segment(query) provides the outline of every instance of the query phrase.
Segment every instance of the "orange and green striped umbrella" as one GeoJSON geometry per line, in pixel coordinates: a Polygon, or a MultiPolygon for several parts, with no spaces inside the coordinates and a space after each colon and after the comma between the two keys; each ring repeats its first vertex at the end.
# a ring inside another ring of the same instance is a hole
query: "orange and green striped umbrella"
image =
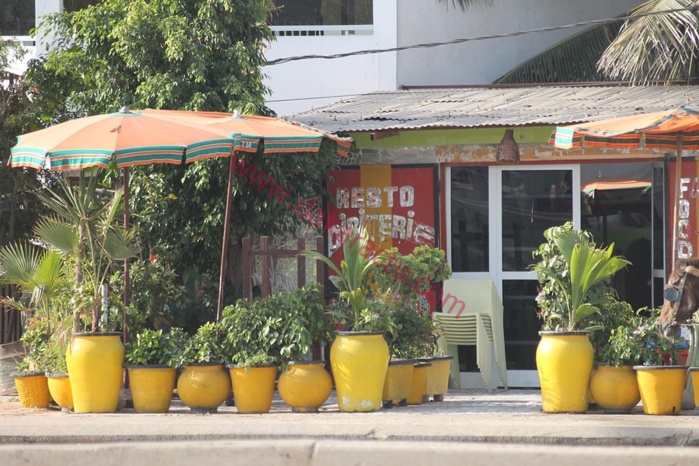
{"type": "MultiPolygon", "coordinates": [[[[258,152],[258,147],[263,144],[263,154],[310,152],[318,152],[324,137],[336,141],[338,155],[346,156],[352,143],[352,138],[344,138],[296,123],[291,122],[283,118],[247,115],[237,113],[205,112],[192,112],[173,110],[161,110],[145,109],[144,114],[156,117],[161,117],[171,119],[179,119],[226,132],[234,139],[234,150],[244,152],[258,152]]],[[[186,158],[187,163],[216,156],[215,155],[187,153],[186,158]]]]}
{"type": "Polygon", "coordinates": [[[75,119],[20,136],[16,145],[11,149],[10,166],[54,170],[73,170],[95,167],[107,168],[112,158],[116,158],[116,167],[123,168],[137,165],[160,164],[183,164],[186,157],[196,159],[231,155],[234,139],[227,132],[211,127],[206,127],[182,120],[158,118],[124,108],[118,112],[75,119]]]}
{"type": "Polygon", "coordinates": [[[685,107],[678,109],[630,116],[572,125],[557,127],[549,140],[559,149],[568,149],[580,147],[602,147],[624,149],[637,149],[642,148],[675,150],[679,148],[683,150],[699,150],[699,111],[685,107]]]}

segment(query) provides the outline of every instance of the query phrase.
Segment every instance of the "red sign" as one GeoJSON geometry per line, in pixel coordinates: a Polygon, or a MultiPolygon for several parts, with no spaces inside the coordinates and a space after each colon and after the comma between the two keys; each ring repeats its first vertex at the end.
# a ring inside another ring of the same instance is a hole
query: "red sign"
{"type": "Polygon", "coordinates": [[[388,165],[369,165],[354,169],[345,169],[331,172],[332,179],[329,185],[329,191],[334,197],[334,203],[329,203],[327,215],[327,241],[329,254],[335,263],[339,265],[341,258],[343,235],[350,231],[363,227],[367,229],[378,251],[396,246],[402,254],[409,254],[416,246],[425,245],[436,246],[436,221],[435,167],[396,167],[388,165]]]}
{"type": "Polygon", "coordinates": [[[672,242],[675,238],[674,233],[676,228],[678,233],[676,246],[678,258],[692,258],[699,249],[699,218],[697,214],[699,207],[699,164],[694,160],[688,160],[682,159],[679,187],[679,202],[675,206],[675,200],[677,196],[676,171],[676,162],[669,162],[668,167],[668,210],[670,221],[670,239],[671,243],[669,248],[672,252],[670,258],[675,255],[672,242]],[[676,208],[677,218],[673,217],[676,208]]]}

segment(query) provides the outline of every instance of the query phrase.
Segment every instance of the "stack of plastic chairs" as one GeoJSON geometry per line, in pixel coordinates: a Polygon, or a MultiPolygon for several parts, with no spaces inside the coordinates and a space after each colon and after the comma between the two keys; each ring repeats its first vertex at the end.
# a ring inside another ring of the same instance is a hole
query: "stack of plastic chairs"
{"type": "Polygon", "coordinates": [[[492,279],[449,279],[444,282],[443,293],[443,308],[441,313],[435,313],[433,318],[441,331],[440,342],[445,354],[454,356],[451,367],[451,374],[454,387],[460,388],[458,345],[476,346],[476,361],[486,388],[490,390],[494,389],[491,373],[492,354],[494,354],[498,373],[503,386],[507,388],[506,362],[503,323],[503,308],[492,279]]]}

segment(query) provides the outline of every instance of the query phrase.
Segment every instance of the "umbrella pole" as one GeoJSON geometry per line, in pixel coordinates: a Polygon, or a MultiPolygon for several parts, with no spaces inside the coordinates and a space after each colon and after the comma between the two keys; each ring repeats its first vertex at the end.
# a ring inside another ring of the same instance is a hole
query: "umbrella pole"
{"type": "Polygon", "coordinates": [[[678,225],[679,205],[681,193],[681,169],[683,146],[683,137],[680,132],[677,139],[677,153],[675,181],[676,185],[673,218],[673,251],[672,270],[674,270],[678,256],[678,244],[679,230],[678,225]]]}
{"type": "MultiPolygon", "coordinates": [[[[125,167],[123,170],[123,177],[124,193],[123,197],[124,203],[124,229],[128,231],[130,227],[129,198],[130,185],[129,168],[125,167]]],[[[131,294],[130,275],[130,261],[127,257],[124,261],[124,287],[123,302],[126,307],[130,305],[132,296],[131,294]]],[[[124,311],[123,334],[124,343],[128,343],[128,328],[129,324],[128,313],[124,311]]]]}
{"type": "Polygon", "coordinates": [[[220,270],[219,287],[217,307],[217,324],[221,321],[225,289],[226,267],[229,230],[232,189],[233,178],[235,166],[235,151],[230,158],[229,177],[228,181],[226,198],[224,222],[224,227],[220,265],[220,270]]]}

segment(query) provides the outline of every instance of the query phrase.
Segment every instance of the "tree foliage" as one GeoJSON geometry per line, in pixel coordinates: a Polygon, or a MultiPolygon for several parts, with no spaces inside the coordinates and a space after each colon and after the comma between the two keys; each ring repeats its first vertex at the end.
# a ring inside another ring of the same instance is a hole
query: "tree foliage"
{"type": "MultiPolygon", "coordinates": [[[[265,88],[262,82],[265,44],[274,39],[266,21],[273,2],[269,0],[107,0],[74,13],[65,12],[51,16],[40,26],[57,38],[48,55],[45,70],[70,89],[61,94],[67,107],[80,114],[112,112],[125,105],[135,108],[159,108],[204,111],[240,111],[251,114],[271,114],[264,104],[265,88]]],[[[148,166],[131,168],[130,199],[131,225],[142,247],[143,258],[155,255],[169,263],[203,301],[204,313],[213,306],[218,277],[229,159],[201,161],[187,166],[148,166]]],[[[327,170],[334,165],[334,148],[328,142],[319,154],[283,154],[271,156],[251,156],[246,159],[257,171],[283,188],[288,195],[282,203],[257,181],[253,182],[243,177],[234,177],[228,275],[234,284],[228,303],[240,294],[240,240],[244,235],[269,234],[296,229],[301,221],[294,213],[296,201],[321,195],[327,170]]],[[[119,174],[113,170],[115,184],[119,174]]]]}

